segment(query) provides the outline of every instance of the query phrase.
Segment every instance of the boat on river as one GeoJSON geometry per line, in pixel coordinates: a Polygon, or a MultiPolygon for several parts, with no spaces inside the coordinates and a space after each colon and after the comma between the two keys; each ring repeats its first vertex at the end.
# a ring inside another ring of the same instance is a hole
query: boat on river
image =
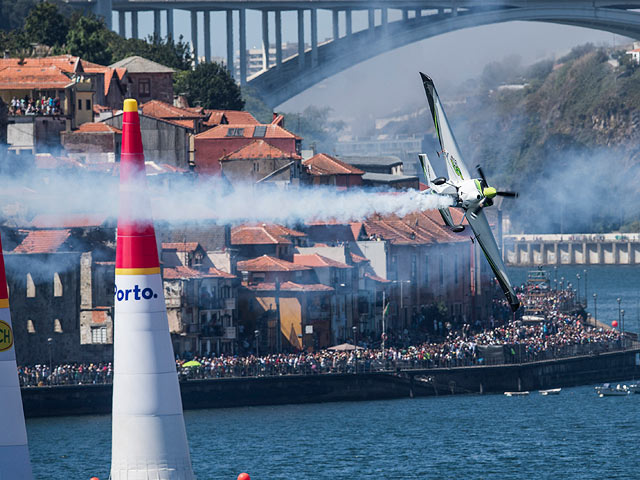
{"type": "Polygon", "coordinates": [[[615,387],[614,387],[607,383],[606,383],[601,386],[595,388],[597,395],[601,398],[607,396],[624,396],[629,394],[630,392],[627,386],[619,384],[615,387]]]}
{"type": "Polygon", "coordinates": [[[562,389],[561,388],[557,388],[555,389],[539,390],[539,393],[544,396],[553,395],[559,395],[562,389]]]}
{"type": "Polygon", "coordinates": [[[504,395],[509,397],[518,396],[525,396],[529,395],[530,392],[528,391],[523,391],[521,392],[504,392],[504,395]]]}

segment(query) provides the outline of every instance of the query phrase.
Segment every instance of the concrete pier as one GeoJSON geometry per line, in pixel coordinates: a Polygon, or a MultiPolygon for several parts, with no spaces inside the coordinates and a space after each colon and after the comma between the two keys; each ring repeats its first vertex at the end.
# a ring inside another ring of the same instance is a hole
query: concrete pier
{"type": "Polygon", "coordinates": [[[635,265],[640,264],[640,234],[634,233],[625,234],[619,233],[611,234],[536,235],[503,235],[503,256],[506,264],[514,266],[564,265],[635,265]]]}

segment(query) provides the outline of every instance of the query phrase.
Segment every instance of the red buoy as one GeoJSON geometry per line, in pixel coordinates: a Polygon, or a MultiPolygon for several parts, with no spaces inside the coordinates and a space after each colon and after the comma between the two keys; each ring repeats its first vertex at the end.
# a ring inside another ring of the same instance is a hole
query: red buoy
{"type": "Polygon", "coordinates": [[[249,475],[250,474],[242,472],[244,473],[239,474],[237,478],[237,480],[251,480],[249,475]]]}
{"type": "Polygon", "coordinates": [[[91,479],[89,480],[99,480],[99,478],[97,477],[91,477],[91,479]]]}
{"type": "Polygon", "coordinates": [[[614,320],[612,323],[612,327],[617,328],[618,326],[618,321],[614,320]]]}

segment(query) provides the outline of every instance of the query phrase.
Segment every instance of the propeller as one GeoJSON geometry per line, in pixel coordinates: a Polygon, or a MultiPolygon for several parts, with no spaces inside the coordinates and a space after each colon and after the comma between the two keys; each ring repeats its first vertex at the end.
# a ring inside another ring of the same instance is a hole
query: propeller
{"type": "MultiPolygon", "coordinates": [[[[496,190],[495,192],[495,196],[501,196],[505,197],[516,198],[518,197],[518,193],[513,191],[504,191],[496,190]]],[[[480,165],[477,165],[476,168],[481,179],[483,183],[483,187],[488,187],[489,185],[486,179],[486,177],[482,168],[480,165]]]]}

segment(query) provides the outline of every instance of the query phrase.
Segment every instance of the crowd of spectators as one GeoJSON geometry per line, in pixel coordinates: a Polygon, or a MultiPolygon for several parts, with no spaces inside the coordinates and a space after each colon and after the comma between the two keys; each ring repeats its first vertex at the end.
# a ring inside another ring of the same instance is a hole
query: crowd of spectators
{"type": "MultiPolygon", "coordinates": [[[[613,350],[621,347],[621,337],[619,331],[590,325],[584,321],[584,311],[560,308],[572,305],[573,291],[534,291],[524,288],[519,293],[522,303],[530,306],[535,298],[537,311],[545,313],[543,317],[532,321],[525,318],[512,319],[501,324],[478,330],[467,324],[458,329],[450,329],[444,338],[407,347],[373,348],[358,347],[347,351],[323,350],[312,352],[285,353],[264,355],[233,356],[227,355],[194,357],[189,363],[181,359],[176,360],[176,367],[182,380],[229,377],[334,373],[351,373],[409,368],[429,368],[524,362],[613,350]],[[493,360],[486,355],[490,349],[493,353],[493,360]]],[[[20,384],[26,386],[111,383],[112,377],[112,363],[58,365],[51,372],[46,364],[19,368],[20,384]]]]}
{"type": "Polygon", "coordinates": [[[26,96],[23,98],[18,99],[14,97],[12,99],[9,106],[9,115],[57,115],[61,113],[60,108],[60,99],[57,97],[49,97],[45,96],[35,99],[26,96]]]}

